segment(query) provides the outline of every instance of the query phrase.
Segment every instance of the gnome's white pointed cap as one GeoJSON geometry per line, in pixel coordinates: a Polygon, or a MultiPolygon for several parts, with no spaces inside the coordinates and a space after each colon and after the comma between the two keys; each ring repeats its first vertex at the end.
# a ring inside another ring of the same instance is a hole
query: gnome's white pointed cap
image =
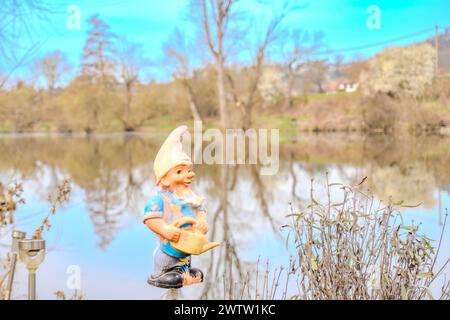
{"type": "Polygon", "coordinates": [[[191,165],[192,163],[191,159],[187,154],[183,152],[182,147],[182,135],[188,131],[188,127],[184,125],[177,128],[171,132],[162,145],[155,158],[154,163],[154,171],[157,185],[160,181],[169,170],[177,166],[182,164],[191,165]]]}

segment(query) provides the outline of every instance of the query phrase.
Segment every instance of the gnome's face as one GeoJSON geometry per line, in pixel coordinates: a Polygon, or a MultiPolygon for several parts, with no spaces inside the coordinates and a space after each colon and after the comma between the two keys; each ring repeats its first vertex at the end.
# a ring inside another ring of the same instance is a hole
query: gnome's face
{"type": "Polygon", "coordinates": [[[181,191],[189,188],[194,178],[195,174],[192,170],[192,165],[183,164],[174,167],[167,172],[165,176],[161,179],[160,184],[165,188],[172,191],[176,190],[181,191]]]}

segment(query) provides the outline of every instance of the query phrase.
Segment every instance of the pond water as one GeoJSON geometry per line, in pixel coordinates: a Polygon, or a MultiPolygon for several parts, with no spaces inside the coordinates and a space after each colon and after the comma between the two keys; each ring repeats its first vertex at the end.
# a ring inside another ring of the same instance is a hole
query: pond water
{"type": "MultiPolygon", "coordinates": [[[[15,181],[23,181],[27,203],[18,207],[13,225],[0,228],[0,259],[4,259],[10,245],[10,233],[13,228],[32,234],[49,210],[47,198],[63,178],[71,177],[73,192],[67,205],[50,218],[52,229],[43,233],[49,251],[37,274],[38,299],[54,299],[56,291],[60,290],[71,296],[69,267],[74,266],[81,271],[81,290],[87,299],[157,299],[165,297],[165,290],[148,286],[146,279],[153,269],[152,254],[158,241],[142,222],[143,209],[148,199],[155,191],[152,162],[164,137],[145,134],[128,135],[114,134],[91,137],[46,136],[26,135],[0,137],[0,182],[7,185],[15,181]]],[[[280,146],[280,165],[278,174],[271,176],[260,176],[257,166],[195,165],[196,179],[192,187],[198,194],[206,197],[211,240],[223,242],[220,247],[193,259],[194,266],[200,267],[207,275],[205,283],[183,289],[183,298],[222,298],[224,275],[228,275],[232,282],[240,282],[247,271],[253,272],[258,258],[263,265],[268,260],[272,269],[289,264],[290,253],[285,244],[285,235],[279,227],[286,224],[291,202],[294,209],[308,204],[311,179],[315,179],[316,189],[325,184],[326,171],[330,181],[355,184],[367,175],[366,185],[378,199],[404,200],[408,204],[423,204],[416,208],[404,209],[403,216],[406,221],[422,222],[421,231],[433,239],[438,239],[446,208],[450,208],[450,139],[436,136],[420,137],[407,137],[365,136],[342,134],[321,134],[317,135],[303,135],[280,146]]],[[[14,299],[26,299],[26,269],[19,263],[13,294],[14,299]]],[[[447,228],[441,253],[442,260],[450,256],[449,233],[447,228]]]]}

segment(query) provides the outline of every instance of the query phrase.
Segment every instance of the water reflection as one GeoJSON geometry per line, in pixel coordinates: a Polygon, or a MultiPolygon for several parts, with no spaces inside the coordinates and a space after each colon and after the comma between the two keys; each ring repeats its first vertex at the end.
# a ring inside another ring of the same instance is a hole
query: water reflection
{"type": "MultiPolygon", "coordinates": [[[[398,137],[321,134],[300,137],[296,142],[280,146],[280,170],[276,176],[260,176],[258,166],[243,165],[237,166],[196,166],[197,180],[194,186],[195,192],[206,197],[211,240],[223,242],[220,247],[194,259],[207,275],[206,282],[200,286],[183,289],[185,298],[205,298],[240,297],[238,287],[248,283],[246,279],[254,276],[258,257],[275,267],[289,264],[289,253],[279,227],[286,223],[285,214],[289,212],[289,205],[300,207],[307,202],[311,177],[322,183],[328,171],[332,181],[355,183],[364,176],[368,176],[367,185],[378,198],[384,200],[390,197],[411,204],[424,203],[420,208],[405,211],[405,218],[423,222],[424,231],[433,239],[439,232],[440,211],[450,206],[450,140],[436,136],[420,137],[398,137]]],[[[54,298],[53,293],[59,290],[66,291],[67,267],[74,264],[82,269],[82,290],[88,298],[128,298],[157,299],[163,296],[165,290],[148,287],[146,277],[152,270],[151,255],[156,244],[154,236],[141,222],[142,210],[148,198],[154,191],[152,162],[164,136],[132,135],[112,135],[92,138],[72,138],[63,136],[39,137],[35,136],[1,137],[0,182],[6,185],[15,181],[23,181],[28,202],[17,210],[15,227],[32,232],[46,212],[46,199],[63,177],[72,177],[74,192],[69,205],[55,216],[51,233],[44,234],[51,250],[38,275],[40,298],[54,298]]],[[[0,253],[3,260],[8,249],[11,226],[0,228],[0,253]]],[[[25,296],[25,274],[21,271],[14,293],[17,299],[25,296]]],[[[449,256],[450,250],[445,244],[442,255],[449,256]]]]}

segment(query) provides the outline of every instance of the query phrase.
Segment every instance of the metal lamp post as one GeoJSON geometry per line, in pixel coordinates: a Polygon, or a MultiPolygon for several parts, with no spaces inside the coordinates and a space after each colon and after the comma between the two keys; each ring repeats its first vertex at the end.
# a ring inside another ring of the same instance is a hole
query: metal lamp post
{"type": "Polygon", "coordinates": [[[7,285],[7,290],[6,299],[9,300],[11,299],[12,289],[14,278],[17,259],[19,252],[19,241],[25,239],[26,235],[26,233],[21,231],[16,230],[12,232],[11,258],[10,267],[10,268],[7,285]]]}
{"type": "Polygon", "coordinates": [[[28,300],[36,300],[36,272],[39,266],[43,261],[45,257],[45,240],[37,239],[24,239],[18,241],[19,256],[20,260],[24,263],[28,271],[28,300]]]}

